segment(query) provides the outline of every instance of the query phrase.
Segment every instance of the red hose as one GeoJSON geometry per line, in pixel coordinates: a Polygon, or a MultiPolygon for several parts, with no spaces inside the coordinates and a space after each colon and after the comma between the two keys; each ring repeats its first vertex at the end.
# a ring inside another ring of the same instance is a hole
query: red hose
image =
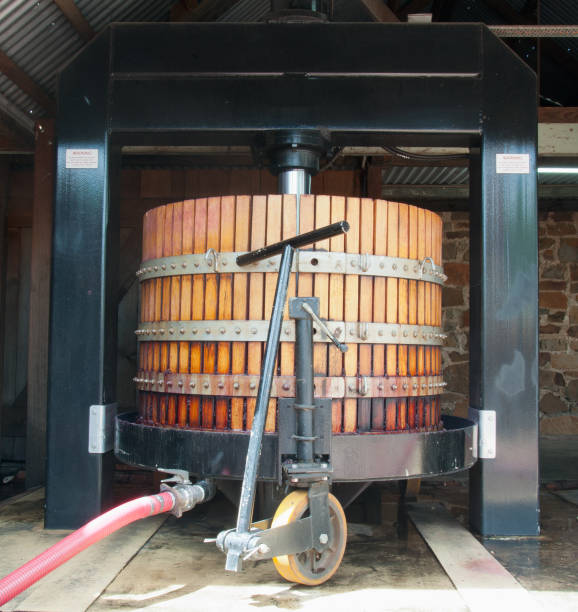
{"type": "Polygon", "coordinates": [[[52,571],[83,550],[119,529],[139,519],[171,511],[175,504],[175,497],[170,491],[155,495],[141,497],[123,504],[99,516],[48,549],[33,559],[0,580],[0,604],[5,604],[34,583],[52,571]]]}

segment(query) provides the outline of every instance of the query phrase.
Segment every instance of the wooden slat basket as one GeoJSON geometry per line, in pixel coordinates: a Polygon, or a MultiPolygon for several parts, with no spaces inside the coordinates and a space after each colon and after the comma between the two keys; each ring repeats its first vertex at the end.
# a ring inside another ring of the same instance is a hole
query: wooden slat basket
{"type": "MultiPolygon", "coordinates": [[[[144,219],[143,262],[138,274],[141,286],[137,388],[141,421],[150,425],[209,430],[247,430],[251,428],[265,339],[276,283],[278,258],[239,268],[235,262],[236,255],[346,218],[351,230],[345,235],[314,244],[314,249],[299,251],[290,283],[289,296],[318,296],[321,316],[349,350],[344,355],[317,329],[314,338],[315,395],[332,398],[332,426],[334,434],[382,433],[440,429],[440,397],[444,387],[441,375],[441,298],[444,276],[441,267],[442,220],[434,213],[406,204],[363,198],[303,195],[298,206],[294,195],[238,196],[193,199],[161,206],[147,212],[144,219]]],[[[265,431],[276,431],[277,398],[295,396],[293,326],[286,313],[265,431]]]]}

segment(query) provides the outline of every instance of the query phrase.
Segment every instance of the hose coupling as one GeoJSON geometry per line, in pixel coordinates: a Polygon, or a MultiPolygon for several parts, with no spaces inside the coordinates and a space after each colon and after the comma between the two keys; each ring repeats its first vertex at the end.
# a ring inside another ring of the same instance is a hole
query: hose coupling
{"type": "Polygon", "coordinates": [[[162,469],[161,471],[172,474],[172,477],[162,482],[160,488],[162,492],[170,492],[174,497],[175,503],[171,513],[180,518],[183,513],[190,510],[200,503],[206,502],[212,499],[217,491],[214,479],[205,479],[192,484],[189,479],[187,472],[176,470],[168,470],[162,469]],[[166,482],[175,482],[174,486],[169,486],[166,482]]]}

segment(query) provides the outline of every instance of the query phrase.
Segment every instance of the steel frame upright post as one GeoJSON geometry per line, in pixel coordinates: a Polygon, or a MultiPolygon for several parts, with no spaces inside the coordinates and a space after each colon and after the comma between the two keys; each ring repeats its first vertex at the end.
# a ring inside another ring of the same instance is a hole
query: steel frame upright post
{"type": "Polygon", "coordinates": [[[523,64],[518,72],[508,73],[501,64],[506,46],[488,31],[484,29],[484,93],[482,107],[482,136],[480,148],[472,155],[471,165],[470,260],[470,405],[477,410],[490,410],[496,413],[495,458],[480,458],[470,471],[470,523],[482,535],[537,535],[539,531],[538,476],[538,265],[536,151],[537,137],[537,110],[535,102],[536,76],[523,64]],[[521,154],[521,163],[528,166],[512,172],[500,172],[497,155],[521,154]]]}
{"type": "Polygon", "coordinates": [[[108,129],[109,57],[110,31],[91,43],[90,52],[80,55],[60,77],[57,128],[57,166],[54,216],[49,371],[46,528],[76,528],[98,515],[109,506],[114,462],[113,453],[88,454],[89,410],[91,405],[112,403],[116,396],[116,353],[117,285],[115,272],[118,266],[119,221],[118,204],[113,195],[120,166],[119,151],[112,146],[108,129]],[[67,169],[66,151],[96,149],[97,167],[67,169]]]}

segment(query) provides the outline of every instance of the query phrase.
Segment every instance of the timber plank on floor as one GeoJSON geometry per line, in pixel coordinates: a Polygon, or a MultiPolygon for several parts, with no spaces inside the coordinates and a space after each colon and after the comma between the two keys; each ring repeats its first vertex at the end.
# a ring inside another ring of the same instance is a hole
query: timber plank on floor
{"type": "Polygon", "coordinates": [[[441,503],[417,503],[409,505],[409,516],[417,529],[438,560],[471,612],[486,612],[490,610],[523,610],[527,612],[537,609],[536,603],[527,591],[473,535],[459,523],[441,503]]]}

